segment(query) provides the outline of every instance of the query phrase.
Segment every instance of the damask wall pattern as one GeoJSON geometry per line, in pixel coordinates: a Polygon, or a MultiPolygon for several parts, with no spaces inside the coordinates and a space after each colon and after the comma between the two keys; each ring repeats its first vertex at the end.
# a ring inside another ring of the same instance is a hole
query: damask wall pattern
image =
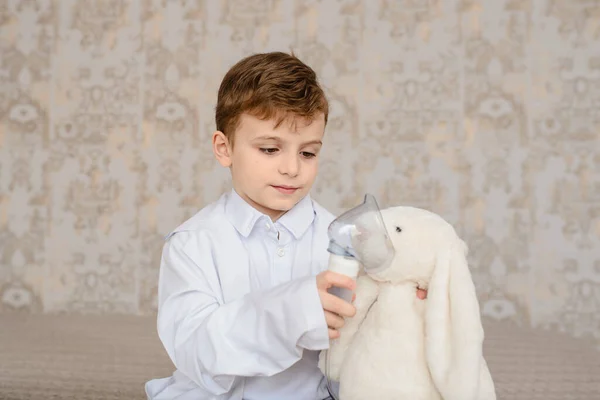
{"type": "Polygon", "coordinates": [[[336,214],[360,202],[365,191],[376,195],[382,206],[401,204],[430,208],[452,222],[470,246],[469,259],[485,317],[561,329],[576,335],[600,335],[600,2],[587,0],[306,0],[215,1],[117,0],[9,0],[0,3],[0,312],[47,313],[61,312],[149,314],[155,312],[158,265],[164,235],[229,187],[228,172],[217,165],[210,150],[217,87],[224,73],[238,59],[252,53],[273,50],[293,51],[318,72],[331,102],[332,113],[327,129],[320,174],[312,196],[336,214]]]}

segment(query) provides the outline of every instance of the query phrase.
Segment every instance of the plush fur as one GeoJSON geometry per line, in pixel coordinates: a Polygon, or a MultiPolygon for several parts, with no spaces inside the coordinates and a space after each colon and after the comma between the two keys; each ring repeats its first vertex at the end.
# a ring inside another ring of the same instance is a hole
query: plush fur
{"type": "MultiPolygon", "coordinates": [[[[340,338],[332,341],[329,350],[320,354],[319,367],[331,380],[339,382],[339,400],[363,400],[367,399],[394,400],[496,400],[494,384],[482,353],[483,331],[475,289],[466,260],[467,246],[457,235],[453,227],[436,214],[414,207],[392,207],[382,211],[384,221],[395,250],[395,256],[388,268],[371,275],[361,273],[357,281],[355,305],[358,313],[352,318],[348,318],[340,332],[340,338]],[[421,301],[416,295],[417,287],[429,290],[427,299],[421,301]]],[[[371,242],[363,237],[354,244],[357,251],[366,258],[381,248],[381,243],[371,242]]]]}

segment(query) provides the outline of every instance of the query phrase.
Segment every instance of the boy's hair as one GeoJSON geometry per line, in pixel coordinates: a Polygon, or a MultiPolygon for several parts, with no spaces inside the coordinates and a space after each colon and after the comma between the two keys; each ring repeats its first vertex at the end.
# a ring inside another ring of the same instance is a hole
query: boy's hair
{"type": "Polygon", "coordinates": [[[325,94],[318,82],[316,72],[301,61],[292,53],[291,55],[281,52],[271,52],[252,55],[239,61],[227,72],[219,88],[215,119],[217,130],[222,131],[229,141],[233,145],[235,131],[239,122],[240,114],[247,113],[264,120],[276,118],[275,128],[288,118],[300,117],[312,120],[318,113],[323,113],[327,124],[329,106],[325,94]]]}

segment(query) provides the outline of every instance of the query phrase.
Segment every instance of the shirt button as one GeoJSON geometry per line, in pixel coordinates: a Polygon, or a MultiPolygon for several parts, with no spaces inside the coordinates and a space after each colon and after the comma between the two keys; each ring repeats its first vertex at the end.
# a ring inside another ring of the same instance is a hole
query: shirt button
{"type": "Polygon", "coordinates": [[[270,230],[271,227],[269,223],[266,223],[265,226],[266,230],[270,230]]]}
{"type": "Polygon", "coordinates": [[[283,248],[279,248],[277,251],[278,256],[283,257],[285,254],[285,250],[283,248]]]}

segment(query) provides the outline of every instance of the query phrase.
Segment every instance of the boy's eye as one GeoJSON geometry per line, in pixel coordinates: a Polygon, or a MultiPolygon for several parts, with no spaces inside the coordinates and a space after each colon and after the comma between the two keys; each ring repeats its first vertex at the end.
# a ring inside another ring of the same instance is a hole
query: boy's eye
{"type": "Polygon", "coordinates": [[[276,148],[260,148],[260,151],[266,154],[271,154],[275,153],[278,149],[276,148]]]}
{"type": "Polygon", "coordinates": [[[316,157],[316,154],[315,153],[305,152],[300,153],[306,158],[312,158],[316,157]]]}

